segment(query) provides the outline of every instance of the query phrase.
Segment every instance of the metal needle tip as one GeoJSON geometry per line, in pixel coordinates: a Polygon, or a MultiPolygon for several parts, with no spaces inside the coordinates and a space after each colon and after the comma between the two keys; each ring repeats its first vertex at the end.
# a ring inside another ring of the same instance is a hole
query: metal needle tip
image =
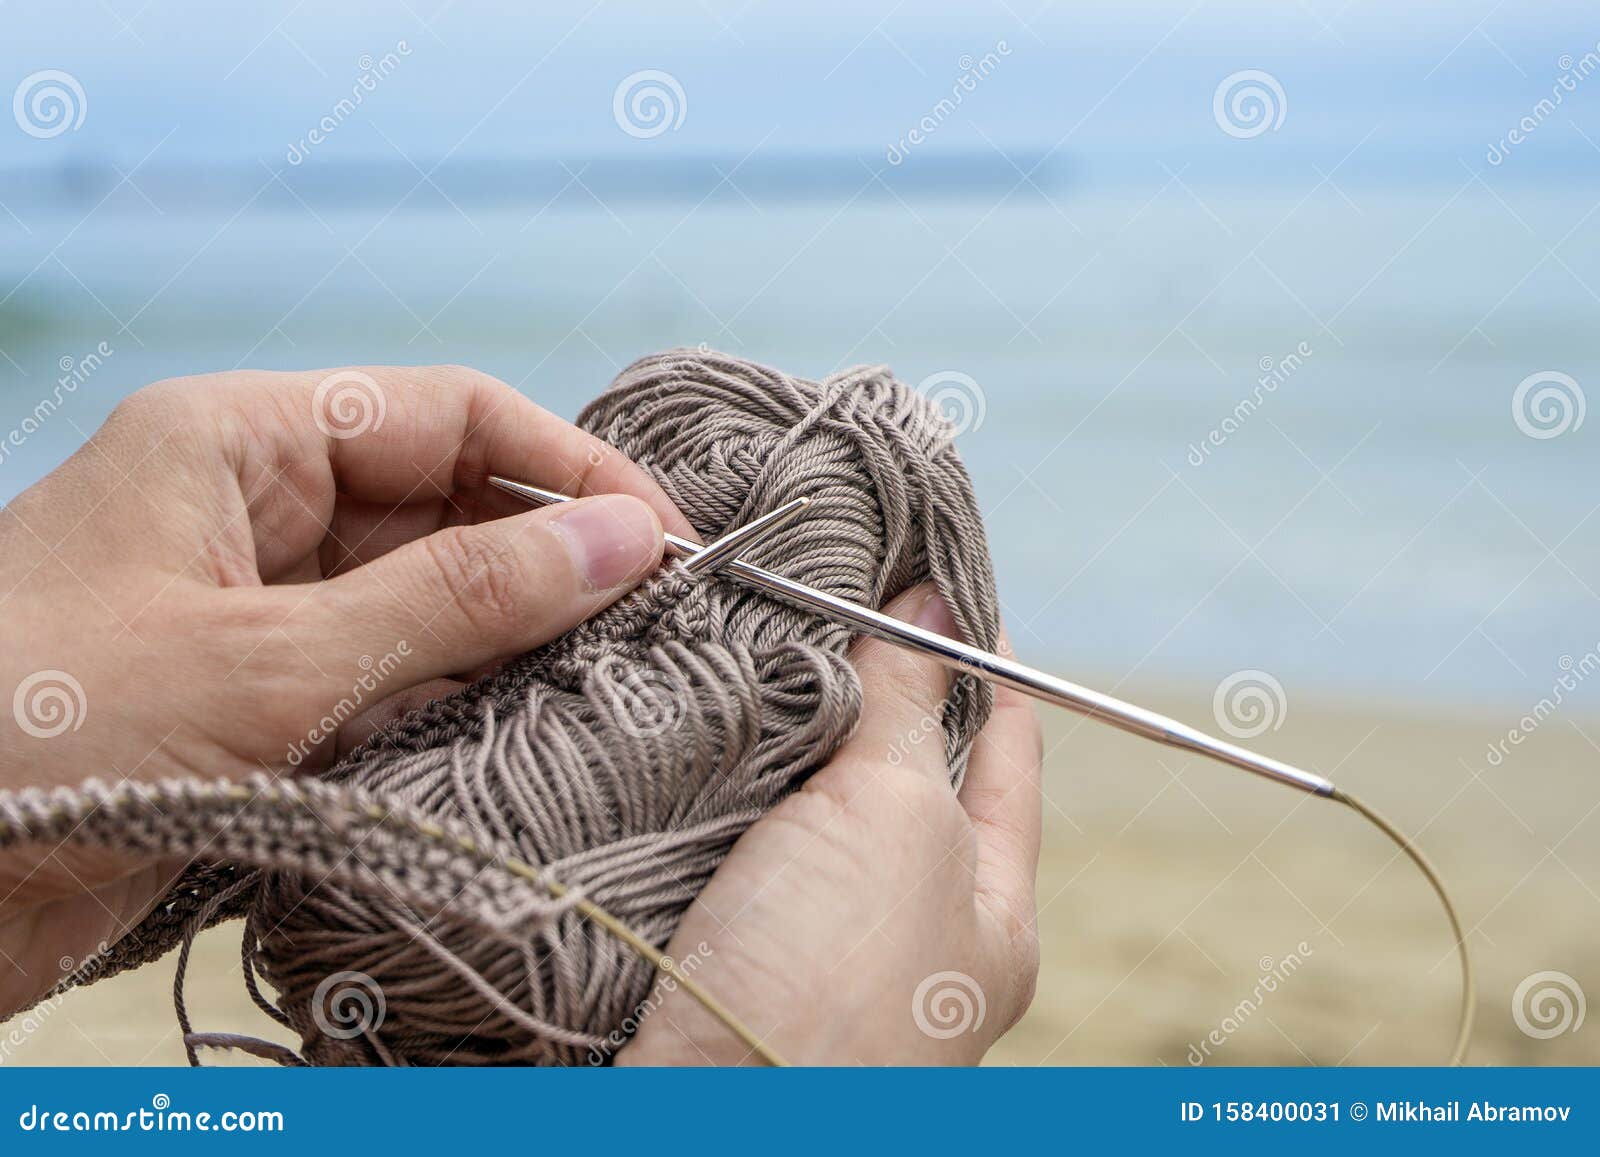
{"type": "Polygon", "coordinates": [[[812,502],[811,498],[802,496],[734,530],[694,553],[683,565],[686,570],[695,573],[706,573],[717,569],[741,552],[768,538],[800,516],[812,502]]]}
{"type": "MultiPolygon", "coordinates": [[[[727,576],[865,634],[923,654],[949,668],[999,684],[1154,741],[1222,762],[1316,795],[1332,796],[1335,785],[1322,777],[1207,734],[1161,714],[1026,665],[902,621],[875,610],[725,555],[714,561],[727,576]]],[[[491,475],[488,481],[496,487],[540,505],[570,500],[568,496],[491,475]]],[[[682,553],[699,557],[739,534],[738,530],[708,547],[667,533],[666,544],[682,553]]],[[[762,528],[762,538],[773,529],[766,522],[789,509],[784,507],[749,525],[762,528]]],[[[789,505],[803,509],[808,500],[799,498],[789,505]]],[[[799,515],[796,509],[785,520],[799,515]]]]}
{"type": "MultiPolygon", "coordinates": [[[[741,551],[763,541],[799,517],[815,500],[803,495],[735,530],[710,544],[702,545],[670,533],[664,535],[667,546],[675,554],[686,556],[685,569],[695,573],[704,573],[717,570],[730,561],[741,551]]],[[[489,484],[535,505],[550,505],[574,500],[571,496],[491,474],[487,479],[489,484]]]]}
{"type": "Polygon", "coordinates": [[[547,490],[524,483],[518,482],[496,475],[490,475],[487,479],[489,484],[534,504],[539,505],[548,505],[572,500],[570,496],[554,491],[547,490]]]}

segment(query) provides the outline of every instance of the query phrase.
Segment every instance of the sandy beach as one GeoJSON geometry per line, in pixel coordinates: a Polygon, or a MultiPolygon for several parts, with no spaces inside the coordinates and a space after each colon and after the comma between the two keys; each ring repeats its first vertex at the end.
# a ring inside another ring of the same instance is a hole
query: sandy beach
{"type": "MultiPolygon", "coordinates": [[[[1444,917],[1421,875],[1358,817],[1339,807],[1052,712],[1047,714],[1045,838],[1039,888],[1043,965],[1037,997],[1027,1017],[990,1053],[990,1064],[1069,1065],[1427,1064],[1443,1062],[1453,1035],[1458,980],[1444,917]]],[[[1366,706],[1290,701],[1279,728],[1252,741],[1258,748],[1299,762],[1363,796],[1419,838],[1446,878],[1462,911],[1480,973],[1473,1064],[1600,1064],[1600,1025],[1541,1039],[1520,1029],[1511,1000],[1519,984],[1537,972],[1565,972],[1593,995],[1600,992],[1600,758],[1600,720],[1552,716],[1498,766],[1488,765],[1487,748],[1515,724],[1523,706],[1461,715],[1384,713],[1366,706]]],[[[184,1059],[171,1008],[171,959],[63,998],[5,1059],[8,1064],[182,1064],[184,1059]]],[[[197,946],[188,990],[196,1026],[285,1039],[250,1003],[240,981],[236,926],[211,931],[197,946]]],[[[1181,718],[1211,725],[1210,689],[1143,696],[1181,718]]]]}

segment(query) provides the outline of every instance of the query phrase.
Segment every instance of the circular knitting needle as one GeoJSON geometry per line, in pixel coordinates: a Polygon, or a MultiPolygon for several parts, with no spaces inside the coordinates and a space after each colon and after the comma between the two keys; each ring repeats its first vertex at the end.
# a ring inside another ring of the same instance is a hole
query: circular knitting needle
{"type": "MultiPolygon", "coordinates": [[[[684,563],[684,569],[692,573],[708,573],[718,569],[731,560],[740,552],[767,539],[800,516],[811,503],[811,498],[802,496],[730,532],[706,546],[693,548],[694,553],[684,563]]],[[[504,480],[490,479],[497,485],[504,480]]]]}
{"type": "MultiPolygon", "coordinates": [[[[739,560],[720,547],[742,532],[737,530],[708,547],[668,533],[665,543],[678,554],[696,556],[716,549],[719,555],[699,570],[712,569],[773,596],[888,643],[924,654],[945,666],[999,684],[1154,741],[1212,759],[1325,798],[1335,794],[1334,785],[1325,778],[1217,738],[1171,718],[954,639],[949,638],[739,560]]],[[[570,496],[491,475],[488,483],[533,504],[544,505],[572,500],[570,496]]],[[[767,521],[795,506],[783,522],[796,518],[808,500],[798,499],[741,529],[763,527],[762,539],[774,529],[767,521]]]]}

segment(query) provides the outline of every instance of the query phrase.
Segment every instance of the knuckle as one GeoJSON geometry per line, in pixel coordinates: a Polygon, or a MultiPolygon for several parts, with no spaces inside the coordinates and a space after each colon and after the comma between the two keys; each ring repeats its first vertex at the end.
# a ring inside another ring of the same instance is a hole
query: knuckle
{"type": "Polygon", "coordinates": [[[108,418],[107,425],[140,426],[183,405],[186,398],[191,398],[194,392],[192,379],[165,379],[145,386],[131,393],[116,404],[108,418]]]}
{"type": "Polygon", "coordinates": [[[939,677],[930,677],[930,673],[940,670],[931,661],[913,657],[905,651],[894,649],[886,645],[877,645],[875,640],[873,645],[858,651],[855,663],[863,683],[881,692],[886,699],[916,703],[921,699],[935,697],[931,694],[939,677]]]}
{"type": "Polygon", "coordinates": [[[477,378],[485,378],[489,376],[472,367],[458,363],[443,363],[428,367],[427,373],[432,376],[442,381],[455,382],[477,378]]]}
{"type": "Polygon", "coordinates": [[[838,875],[841,882],[855,880],[874,871],[873,854],[875,844],[870,823],[866,823],[849,796],[837,783],[823,778],[808,783],[780,803],[761,823],[769,827],[792,828],[809,845],[816,844],[826,852],[813,860],[838,875]]]}
{"type": "Polygon", "coordinates": [[[852,835],[859,826],[869,832],[881,830],[886,823],[906,819],[906,813],[922,806],[914,783],[906,783],[916,777],[857,760],[845,760],[832,764],[810,780],[791,799],[818,831],[827,830],[852,835]]]}
{"type": "Polygon", "coordinates": [[[907,821],[919,833],[924,833],[944,851],[959,850],[971,834],[968,820],[948,782],[924,771],[891,768],[863,778],[852,800],[853,805],[863,811],[907,821]]]}
{"type": "Polygon", "coordinates": [[[842,819],[849,811],[849,800],[824,777],[811,781],[781,803],[774,813],[783,821],[814,833],[826,830],[842,819]]]}
{"type": "Polygon", "coordinates": [[[911,659],[898,652],[886,654],[876,648],[858,656],[854,661],[866,701],[866,708],[881,717],[900,721],[906,729],[927,729],[930,719],[936,724],[942,713],[942,703],[949,691],[949,681],[942,669],[928,661],[911,659]]]}
{"type": "Polygon", "coordinates": [[[881,780],[881,790],[906,810],[921,818],[942,835],[950,835],[965,829],[965,817],[948,782],[925,773],[885,775],[881,780]]]}
{"type": "Polygon", "coordinates": [[[458,364],[443,364],[427,367],[419,372],[422,379],[432,388],[441,392],[511,390],[510,386],[498,378],[469,366],[458,364]]]}
{"type": "Polygon", "coordinates": [[[453,601],[472,628],[483,633],[494,633],[507,624],[515,622],[523,609],[522,584],[514,552],[497,547],[482,535],[464,528],[441,531],[422,539],[439,587],[440,608],[453,601]]]}
{"type": "Polygon", "coordinates": [[[283,609],[275,599],[238,597],[249,592],[225,589],[202,592],[184,600],[181,606],[162,600],[163,613],[192,619],[204,625],[204,630],[194,633],[216,643],[225,654],[230,649],[241,656],[256,649],[281,633],[284,626],[283,609]]]}

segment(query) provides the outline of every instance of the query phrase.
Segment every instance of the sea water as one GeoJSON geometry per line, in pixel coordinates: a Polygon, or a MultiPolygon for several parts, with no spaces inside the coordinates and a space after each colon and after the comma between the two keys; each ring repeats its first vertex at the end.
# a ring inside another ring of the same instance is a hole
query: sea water
{"type": "Polygon", "coordinates": [[[496,374],[568,418],[633,358],[667,346],[707,344],[815,377],[861,362],[882,362],[947,406],[985,511],[1008,622],[1021,655],[1128,693],[1174,681],[1213,685],[1240,671],[1263,670],[1288,689],[1455,702],[1535,699],[1600,640],[1600,496],[1593,484],[1600,421],[1570,408],[1557,435],[1513,408],[1519,386],[1533,375],[1561,374],[1592,396],[1600,387],[1600,236],[1587,195],[1535,187],[1489,190],[1468,177],[1417,187],[1198,188],[1161,178],[1123,189],[997,187],[952,197],[851,196],[593,199],[574,186],[544,199],[451,200],[414,180],[352,203],[285,197],[263,169],[263,193],[249,202],[152,207],[126,185],[95,201],[30,202],[0,234],[0,500],[53,469],[129,390],[165,376],[245,367],[290,368],[381,362],[465,362],[496,374]]]}

